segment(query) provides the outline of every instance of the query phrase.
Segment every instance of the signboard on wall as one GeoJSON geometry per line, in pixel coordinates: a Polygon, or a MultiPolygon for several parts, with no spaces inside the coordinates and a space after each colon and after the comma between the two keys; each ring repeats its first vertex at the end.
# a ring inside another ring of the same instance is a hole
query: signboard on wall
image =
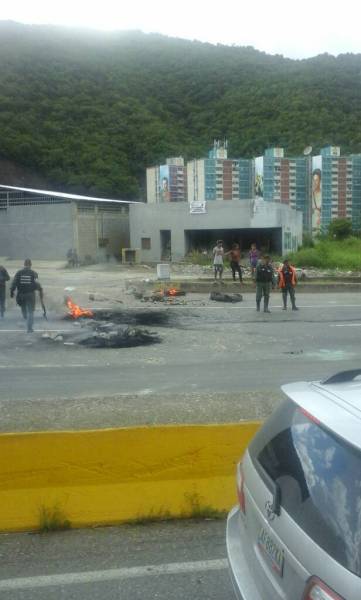
{"type": "Polygon", "coordinates": [[[192,201],[194,202],[190,202],[190,214],[204,214],[207,212],[206,209],[206,201],[192,201]]]}

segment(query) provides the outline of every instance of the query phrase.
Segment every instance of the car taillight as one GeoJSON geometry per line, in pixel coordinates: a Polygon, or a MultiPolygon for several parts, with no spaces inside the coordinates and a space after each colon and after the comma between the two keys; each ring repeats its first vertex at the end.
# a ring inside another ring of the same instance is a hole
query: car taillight
{"type": "Polygon", "coordinates": [[[316,577],[312,577],[309,581],[304,594],[303,600],[344,600],[343,598],[331,589],[322,581],[316,577]]]}
{"type": "Polygon", "coordinates": [[[244,483],[244,476],[242,466],[240,462],[237,466],[237,491],[239,503],[239,505],[243,513],[245,513],[245,504],[244,483]]]}

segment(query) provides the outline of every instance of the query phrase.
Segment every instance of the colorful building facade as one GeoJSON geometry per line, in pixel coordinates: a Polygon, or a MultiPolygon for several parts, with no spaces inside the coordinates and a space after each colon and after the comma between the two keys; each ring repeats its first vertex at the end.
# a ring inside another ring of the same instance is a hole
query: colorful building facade
{"type": "Polygon", "coordinates": [[[361,154],[355,155],[342,156],[339,146],[328,146],[320,150],[321,154],[312,158],[312,190],[311,197],[312,219],[312,233],[316,234],[327,229],[330,222],[336,218],[346,218],[352,221],[353,229],[361,230],[361,154]]]}
{"type": "Polygon", "coordinates": [[[226,141],[223,145],[216,141],[213,148],[209,153],[208,159],[196,159],[187,163],[188,200],[190,203],[202,201],[221,201],[245,199],[253,198],[254,192],[254,163],[253,159],[229,159],[227,155],[227,148],[226,141]]]}
{"type": "Polygon", "coordinates": [[[187,202],[187,170],[185,166],[183,157],[167,158],[166,164],[160,165],[153,167],[147,168],[146,176],[147,180],[147,203],[176,202],[187,202]]]}
{"type": "Polygon", "coordinates": [[[319,156],[311,156],[311,147],[305,149],[306,155],[291,157],[286,156],[283,147],[266,148],[264,155],[254,159],[228,158],[227,142],[221,143],[215,140],[214,145],[207,158],[190,160],[185,167],[183,157],[168,159],[167,164],[147,169],[147,199],[148,203],[173,202],[188,202],[192,205],[216,201],[244,200],[258,197],[267,202],[280,203],[302,212],[303,226],[304,232],[314,235],[326,230],[332,219],[339,218],[351,219],[354,230],[361,230],[361,154],[342,156],[339,146],[329,146],[322,148],[319,156]]]}
{"type": "Polygon", "coordinates": [[[310,197],[311,191],[312,163],[310,156],[288,157],[284,157],[284,149],[279,147],[266,150],[264,156],[256,158],[256,195],[261,196],[266,201],[277,202],[288,205],[303,212],[303,223],[305,230],[309,230],[311,221],[310,197]]]}

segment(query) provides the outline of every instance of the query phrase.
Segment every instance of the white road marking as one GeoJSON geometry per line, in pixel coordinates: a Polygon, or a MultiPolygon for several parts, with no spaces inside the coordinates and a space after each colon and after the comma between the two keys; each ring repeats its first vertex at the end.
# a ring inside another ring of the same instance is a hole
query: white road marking
{"type": "MultiPolygon", "coordinates": [[[[162,305],[162,307],[157,306],[137,307],[126,307],[127,311],[135,310],[136,311],[147,308],[147,313],[152,311],[157,312],[163,308],[169,308],[173,307],[179,309],[193,309],[197,308],[202,309],[223,309],[227,308],[238,309],[242,308],[255,309],[255,301],[249,299],[250,304],[245,300],[238,303],[217,302],[213,305],[191,304],[196,301],[190,300],[185,304],[176,304],[172,305],[172,303],[162,305]],[[246,301],[248,305],[244,305],[246,301]]],[[[347,308],[361,308],[361,304],[333,304],[327,307],[323,304],[319,305],[315,304],[311,305],[303,305],[296,303],[301,308],[320,308],[324,309],[326,308],[330,309],[347,308]]],[[[273,305],[274,308],[282,308],[283,305],[273,305]]],[[[292,311],[290,305],[288,310],[292,311]]],[[[113,306],[111,310],[115,310],[113,306]]]]}
{"type": "Polygon", "coordinates": [[[153,565],[94,571],[61,574],[0,580],[0,591],[11,590],[41,588],[55,586],[73,585],[116,580],[123,580],[142,577],[181,574],[196,572],[223,570],[227,569],[228,565],[227,559],[216,559],[212,560],[153,565]]]}
{"type": "MultiPolygon", "coordinates": [[[[74,330],[66,329],[37,329],[32,333],[70,333],[74,330]]],[[[0,328],[0,333],[27,333],[26,329],[4,329],[0,328]]],[[[31,337],[28,338],[31,339],[31,337]]]]}
{"type": "MultiPolygon", "coordinates": [[[[30,369],[53,368],[59,369],[72,368],[90,368],[88,367],[94,368],[94,364],[75,364],[73,363],[68,365],[54,364],[34,364],[36,365],[31,364],[25,365],[27,364],[22,364],[21,366],[17,365],[0,365],[0,369],[7,369],[22,370],[32,368],[30,369]]],[[[102,365],[103,367],[106,365],[102,365]]]]}
{"type": "Polygon", "coordinates": [[[330,327],[360,327],[361,325],[361,323],[345,323],[341,324],[330,324],[330,327]]]}
{"type": "MultiPolygon", "coordinates": [[[[219,306],[209,306],[211,305],[203,306],[180,305],[176,308],[182,308],[219,309],[224,309],[222,310],[229,309],[245,309],[243,308],[254,310],[256,309],[255,302],[254,304],[245,306],[242,302],[235,306],[230,303],[219,303],[219,306]]],[[[361,304],[336,304],[338,305],[327,306],[326,309],[352,308],[361,308],[361,304]]],[[[297,303],[298,308],[302,309],[309,308],[325,309],[325,304],[319,305],[303,305],[297,303]]],[[[270,304],[270,308],[282,308],[282,305],[278,305],[270,304]]],[[[290,306],[287,312],[292,312],[290,306]]]]}

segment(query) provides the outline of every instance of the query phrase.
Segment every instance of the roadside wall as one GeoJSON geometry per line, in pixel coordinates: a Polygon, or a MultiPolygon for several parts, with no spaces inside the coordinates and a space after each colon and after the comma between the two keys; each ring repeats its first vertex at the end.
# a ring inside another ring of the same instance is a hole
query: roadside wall
{"type": "Polygon", "coordinates": [[[121,247],[129,247],[129,220],[128,205],[115,209],[99,208],[95,205],[79,206],[75,203],[69,203],[35,204],[11,206],[5,210],[0,211],[0,256],[4,256],[10,259],[23,259],[27,257],[37,260],[66,260],[67,253],[70,248],[75,248],[81,261],[88,255],[92,260],[105,260],[112,257],[121,258],[121,247]]]}
{"type": "Polygon", "coordinates": [[[76,209],[76,226],[77,230],[75,236],[77,240],[76,248],[80,259],[84,260],[87,256],[94,260],[104,261],[108,258],[120,258],[121,254],[121,248],[129,248],[129,215],[127,206],[113,210],[99,208],[96,206],[85,207],[79,206],[76,209]]]}
{"type": "Polygon", "coordinates": [[[259,426],[259,422],[247,422],[238,424],[141,427],[92,431],[0,434],[0,531],[33,530],[39,528],[41,512],[45,510],[50,514],[56,510],[72,523],[74,527],[117,523],[146,518],[195,516],[211,510],[228,510],[237,502],[235,484],[235,466],[259,426]]]}
{"type": "Polygon", "coordinates": [[[34,259],[65,260],[68,249],[73,247],[74,239],[72,209],[72,204],[52,204],[50,205],[30,205],[11,207],[0,212],[0,255],[13,259],[23,259],[27,257],[34,259]]]}

